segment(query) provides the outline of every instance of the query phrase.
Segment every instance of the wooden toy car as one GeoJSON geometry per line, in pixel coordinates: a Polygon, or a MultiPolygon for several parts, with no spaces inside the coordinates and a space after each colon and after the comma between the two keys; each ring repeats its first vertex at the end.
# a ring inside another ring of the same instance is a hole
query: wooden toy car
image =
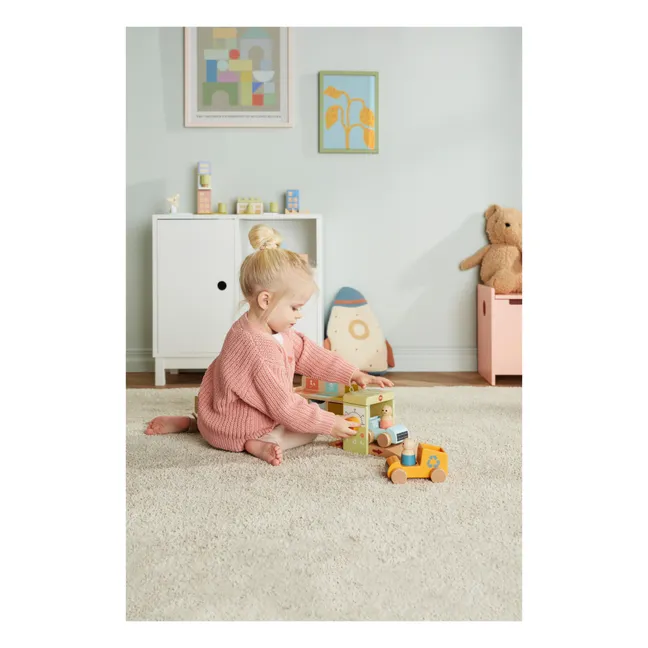
{"type": "Polygon", "coordinates": [[[384,429],[379,428],[380,420],[381,416],[372,416],[369,422],[369,443],[376,442],[380,447],[385,448],[393,444],[401,443],[410,436],[407,428],[402,424],[396,424],[384,429]]]}
{"type": "Polygon", "coordinates": [[[420,478],[429,479],[433,482],[439,483],[445,481],[448,471],[448,455],[442,447],[424,443],[419,443],[416,456],[416,464],[412,466],[404,466],[401,462],[401,458],[397,456],[391,456],[387,458],[387,476],[394,484],[404,484],[408,478],[420,478]]]}

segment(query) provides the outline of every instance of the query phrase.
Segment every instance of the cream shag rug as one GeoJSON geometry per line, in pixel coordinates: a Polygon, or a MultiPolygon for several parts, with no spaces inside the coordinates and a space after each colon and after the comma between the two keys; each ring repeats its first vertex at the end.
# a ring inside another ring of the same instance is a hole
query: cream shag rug
{"type": "Polygon", "coordinates": [[[414,479],[398,487],[385,478],[385,459],[358,456],[327,446],[327,437],[319,437],[314,444],[286,452],[281,467],[273,467],[245,453],[230,453],[212,449],[196,434],[145,436],[145,423],[156,415],[190,413],[196,389],[127,390],[127,620],[395,620],[521,620],[521,388],[436,387],[428,388],[395,388],[398,421],[407,425],[414,439],[444,446],[449,455],[449,477],[443,484],[414,479]]]}

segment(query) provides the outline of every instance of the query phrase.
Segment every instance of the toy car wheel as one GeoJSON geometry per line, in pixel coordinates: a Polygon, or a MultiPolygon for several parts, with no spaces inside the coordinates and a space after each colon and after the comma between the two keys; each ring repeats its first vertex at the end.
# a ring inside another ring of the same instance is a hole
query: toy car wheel
{"type": "Polygon", "coordinates": [[[369,430],[367,433],[368,437],[368,443],[373,443],[375,440],[375,436],[373,432],[374,431],[369,430]]]}
{"type": "Polygon", "coordinates": [[[431,472],[430,477],[431,482],[439,483],[444,482],[446,478],[446,472],[439,467],[431,472]]]}
{"type": "Polygon", "coordinates": [[[391,478],[392,482],[396,484],[404,484],[407,480],[407,475],[404,470],[399,468],[392,473],[391,478]]]}
{"type": "Polygon", "coordinates": [[[388,433],[381,433],[377,438],[377,442],[379,446],[385,448],[385,447],[389,447],[391,444],[391,439],[388,433]]]}

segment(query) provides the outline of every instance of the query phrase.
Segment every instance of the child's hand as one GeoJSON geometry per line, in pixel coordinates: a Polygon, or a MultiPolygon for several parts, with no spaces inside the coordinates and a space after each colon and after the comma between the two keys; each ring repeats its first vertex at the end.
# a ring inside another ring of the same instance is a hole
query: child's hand
{"type": "Polygon", "coordinates": [[[380,376],[373,376],[358,370],[351,377],[352,382],[356,382],[362,389],[368,385],[376,385],[380,387],[389,387],[393,386],[393,382],[380,376]]]}
{"type": "Polygon", "coordinates": [[[333,437],[340,438],[345,438],[356,435],[355,427],[358,427],[358,423],[346,420],[344,417],[336,415],[336,419],[331,433],[333,437]]]}

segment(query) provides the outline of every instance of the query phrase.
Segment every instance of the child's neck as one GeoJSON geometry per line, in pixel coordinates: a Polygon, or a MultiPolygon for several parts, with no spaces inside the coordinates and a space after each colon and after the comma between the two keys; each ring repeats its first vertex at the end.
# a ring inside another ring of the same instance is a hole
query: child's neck
{"type": "Polygon", "coordinates": [[[263,332],[275,335],[277,332],[272,329],[268,324],[262,317],[261,313],[258,312],[251,308],[250,308],[247,314],[248,320],[252,327],[263,332]]]}

